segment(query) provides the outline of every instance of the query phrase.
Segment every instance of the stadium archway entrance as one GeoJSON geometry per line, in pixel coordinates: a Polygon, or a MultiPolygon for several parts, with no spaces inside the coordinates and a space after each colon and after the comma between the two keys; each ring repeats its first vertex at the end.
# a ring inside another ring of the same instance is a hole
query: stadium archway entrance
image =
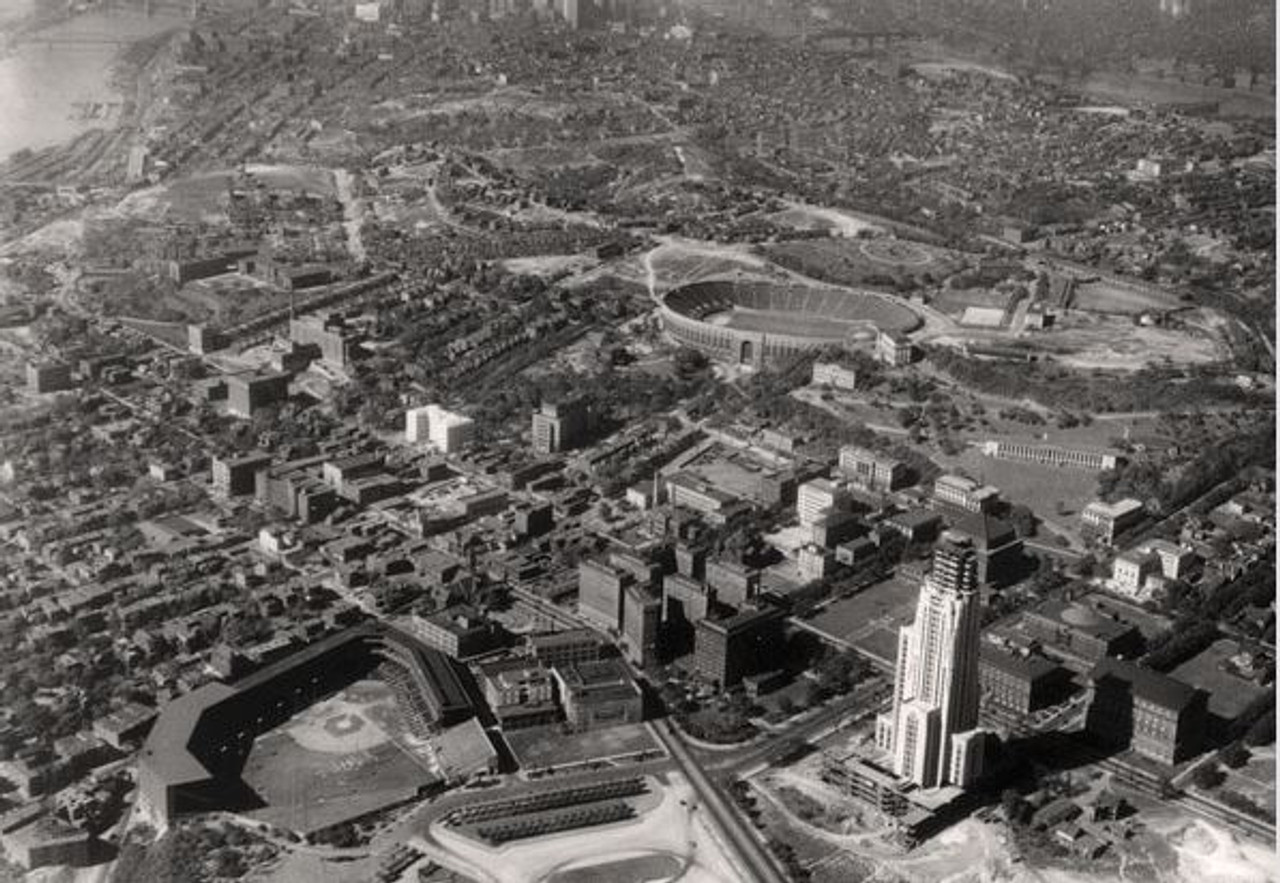
{"type": "Polygon", "coordinates": [[[754,365],[754,343],[750,340],[745,340],[740,342],[739,349],[739,363],[745,365],[754,365]]]}

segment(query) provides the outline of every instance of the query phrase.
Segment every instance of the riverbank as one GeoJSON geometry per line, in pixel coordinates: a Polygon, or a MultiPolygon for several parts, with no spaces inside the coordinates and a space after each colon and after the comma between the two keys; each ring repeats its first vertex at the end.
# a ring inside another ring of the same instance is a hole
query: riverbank
{"type": "Polygon", "coordinates": [[[0,132],[0,159],[12,158],[23,159],[36,152],[61,146],[96,129],[111,133],[126,120],[133,98],[133,83],[141,66],[131,62],[126,70],[119,67],[125,52],[140,42],[159,38],[186,24],[185,18],[169,15],[146,16],[140,13],[94,13],[67,18],[37,29],[23,31],[23,36],[0,61],[0,132]]]}

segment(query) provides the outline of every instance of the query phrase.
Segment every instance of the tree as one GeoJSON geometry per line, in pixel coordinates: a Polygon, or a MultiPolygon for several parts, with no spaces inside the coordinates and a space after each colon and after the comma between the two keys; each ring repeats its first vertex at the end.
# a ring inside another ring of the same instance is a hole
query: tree
{"type": "Polygon", "coordinates": [[[1251,755],[1241,742],[1235,741],[1225,746],[1218,752],[1217,759],[1226,766],[1232,769],[1238,769],[1247,763],[1251,755]]]}
{"type": "Polygon", "coordinates": [[[1227,777],[1218,766],[1216,762],[1210,761],[1198,766],[1191,777],[1192,783],[1202,790],[1210,790],[1222,784],[1227,777]]]}
{"type": "Polygon", "coordinates": [[[1250,726],[1244,737],[1246,744],[1253,746],[1260,746],[1272,744],[1275,740],[1275,726],[1276,722],[1274,708],[1263,715],[1250,726]]]}
{"type": "Polygon", "coordinates": [[[1006,820],[1015,825],[1024,823],[1027,814],[1028,804],[1014,788],[1006,788],[1001,794],[1001,804],[1006,820]]]}
{"type": "Polygon", "coordinates": [[[707,357],[701,352],[691,347],[684,346],[677,350],[673,357],[674,365],[678,374],[683,378],[690,378],[703,372],[709,365],[707,357]]]}

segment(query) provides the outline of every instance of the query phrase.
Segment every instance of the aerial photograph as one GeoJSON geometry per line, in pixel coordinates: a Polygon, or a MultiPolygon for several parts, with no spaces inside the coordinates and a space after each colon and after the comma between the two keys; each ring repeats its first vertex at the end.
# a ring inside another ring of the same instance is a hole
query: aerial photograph
{"type": "Polygon", "coordinates": [[[1276,0],[0,0],[0,883],[1276,883],[1276,0]]]}

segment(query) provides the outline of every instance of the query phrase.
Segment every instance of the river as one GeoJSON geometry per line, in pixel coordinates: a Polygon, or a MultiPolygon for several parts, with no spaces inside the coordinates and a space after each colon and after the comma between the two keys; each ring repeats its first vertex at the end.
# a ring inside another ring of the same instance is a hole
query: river
{"type": "MultiPolygon", "coordinates": [[[[108,43],[57,43],[57,39],[93,39],[137,40],[183,24],[186,19],[168,13],[148,17],[140,12],[86,12],[31,33],[0,57],[0,161],[21,149],[38,149],[61,143],[91,128],[111,127],[118,120],[121,98],[110,86],[111,67],[121,47],[108,43]],[[40,39],[55,41],[41,44],[40,39]]],[[[0,29],[5,31],[41,0],[0,0],[0,29]]]]}

